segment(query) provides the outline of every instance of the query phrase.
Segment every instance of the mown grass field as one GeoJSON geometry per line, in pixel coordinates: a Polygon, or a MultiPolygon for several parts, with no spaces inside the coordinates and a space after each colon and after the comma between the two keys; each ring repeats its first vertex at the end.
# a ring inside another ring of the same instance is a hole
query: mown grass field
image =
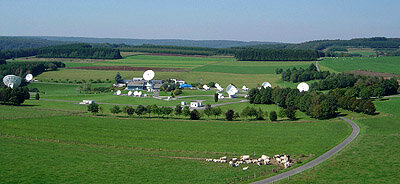
{"type": "Polygon", "coordinates": [[[340,72],[356,70],[365,70],[377,72],[391,73],[396,74],[400,74],[400,57],[376,57],[378,58],[372,57],[353,57],[349,58],[326,58],[322,61],[318,62],[321,66],[329,68],[337,72],[340,72]]]}
{"type": "MultiPolygon", "coordinates": [[[[24,118],[14,117],[0,121],[1,144],[0,161],[0,182],[4,183],[13,182],[65,182],[70,183],[85,182],[117,182],[140,183],[144,182],[157,183],[171,182],[176,183],[224,183],[231,182],[236,179],[252,177],[256,174],[271,175],[273,166],[260,167],[251,165],[249,172],[244,172],[239,168],[233,168],[225,164],[207,163],[203,160],[179,159],[174,157],[203,158],[215,158],[226,155],[231,156],[236,156],[240,154],[265,154],[286,153],[297,157],[303,154],[312,156],[319,155],[345,138],[349,133],[349,128],[343,121],[333,121],[298,123],[280,123],[201,121],[150,119],[128,119],[81,116],[57,114],[59,111],[49,110],[44,114],[40,103],[32,107],[15,107],[14,111],[29,111],[24,118]],[[42,113],[42,117],[36,117],[36,113],[42,113]]],[[[3,111],[9,106],[0,106],[0,112],[3,116],[9,111],[3,111]]]]}

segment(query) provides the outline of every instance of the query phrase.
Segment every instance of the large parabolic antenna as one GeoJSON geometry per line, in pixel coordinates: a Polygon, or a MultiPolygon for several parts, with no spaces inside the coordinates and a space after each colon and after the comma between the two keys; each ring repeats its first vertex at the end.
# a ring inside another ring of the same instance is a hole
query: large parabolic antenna
{"type": "Polygon", "coordinates": [[[121,91],[119,89],[116,93],[116,95],[121,95],[121,91]]]}
{"type": "Polygon", "coordinates": [[[13,88],[17,88],[21,83],[21,78],[17,76],[13,75],[8,75],[3,78],[3,83],[8,87],[13,88]]]}
{"type": "Polygon", "coordinates": [[[132,91],[129,91],[128,94],[128,96],[132,96],[132,91]]]}
{"type": "Polygon", "coordinates": [[[309,89],[309,85],[307,83],[303,82],[299,83],[301,84],[298,84],[297,89],[301,92],[310,90],[309,89]]]}
{"type": "Polygon", "coordinates": [[[211,88],[206,85],[203,85],[203,89],[205,90],[209,90],[211,88]]]}
{"type": "Polygon", "coordinates": [[[148,70],[146,71],[145,71],[143,75],[143,79],[148,81],[153,79],[155,75],[154,71],[152,70],[148,70]]]}
{"type": "Polygon", "coordinates": [[[219,92],[221,92],[225,90],[217,83],[216,82],[215,86],[219,92]]]}
{"type": "Polygon", "coordinates": [[[29,82],[33,79],[33,75],[31,74],[27,74],[25,77],[25,81],[28,82],[29,82]]]}
{"type": "Polygon", "coordinates": [[[235,97],[235,94],[239,92],[238,91],[236,87],[231,84],[229,84],[226,89],[226,91],[229,95],[231,97],[235,97]]]}
{"type": "Polygon", "coordinates": [[[272,85],[268,82],[263,82],[262,85],[264,88],[270,87],[271,89],[272,85]]]}

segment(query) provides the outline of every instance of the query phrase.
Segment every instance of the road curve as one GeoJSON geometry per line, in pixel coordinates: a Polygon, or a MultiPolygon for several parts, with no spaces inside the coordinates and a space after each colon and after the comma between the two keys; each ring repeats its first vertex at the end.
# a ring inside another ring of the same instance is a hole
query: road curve
{"type": "Polygon", "coordinates": [[[342,142],[327,152],[315,159],[301,166],[283,173],[271,177],[260,181],[254,182],[254,184],[262,184],[275,182],[282,179],[287,178],[311,168],[321,163],[329,158],[341,150],[356,138],[360,131],[360,127],[350,120],[344,117],[338,117],[344,120],[351,125],[352,129],[352,133],[342,142]]]}

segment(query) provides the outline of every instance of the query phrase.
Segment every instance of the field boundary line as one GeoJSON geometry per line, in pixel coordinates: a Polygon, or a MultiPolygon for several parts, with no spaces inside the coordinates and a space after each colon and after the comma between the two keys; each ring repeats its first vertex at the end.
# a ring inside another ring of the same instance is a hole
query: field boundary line
{"type": "Polygon", "coordinates": [[[358,136],[360,132],[360,128],[357,124],[350,120],[344,117],[338,117],[348,123],[349,123],[352,128],[352,133],[342,142],[320,156],[313,160],[301,166],[283,173],[273,176],[253,183],[255,184],[259,184],[272,183],[289,177],[295,175],[304,171],[312,168],[325,161],[333,156],[344,148],[350,143],[358,136]]]}

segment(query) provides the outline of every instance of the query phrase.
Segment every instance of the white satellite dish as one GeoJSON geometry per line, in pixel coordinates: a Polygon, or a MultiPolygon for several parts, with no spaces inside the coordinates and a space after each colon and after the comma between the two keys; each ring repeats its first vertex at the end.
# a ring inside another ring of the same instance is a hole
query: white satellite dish
{"type": "Polygon", "coordinates": [[[132,95],[132,91],[129,91],[128,94],[128,96],[131,96],[132,95]]]}
{"type": "Polygon", "coordinates": [[[224,99],[224,98],[223,94],[219,93],[218,94],[218,99],[224,99]]]}
{"type": "Polygon", "coordinates": [[[242,89],[244,91],[248,91],[250,89],[245,86],[243,86],[242,89]]]}
{"type": "Polygon", "coordinates": [[[229,84],[226,89],[226,91],[229,95],[230,98],[235,97],[235,94],[239,92],[238,91],[236,87],[231,84],[229,84]]]}
{"type": "Polygon", "coordinates": [[[7,87],[14,88],[18,87],[21,83],[21,78],[17,76],[13,75],[8,75],[3,78],[3,82],[7,87]]]}
{"type": "Polygon", "coordinates": [[[138,91],[134,91],[133,94],[134,96],[138,96],[138,91]]]}
{"type": "Polygon", "coordinates": [[[146,71],[145,71],[143,75],[143,79],[148,81],[153,79],[155,75],[154,71],[152,70],[148,70],[146,71]]]}
{"type": "Polygon", "coordinates": [[[25,77],[25,81],[29,82],[33,79],[33,75],[31,74],[27,74],[25,77]]]}
{"type": "Polygon", "coordinates": [[[270,83],[268,82],[263,82],[262,85],[262,87],[266,88],[269,87],[271,88],[272,87],[270,83]]]}
{"type": "Polygon", "coordinates": [[[208,90],[211,88],[206,85],[203,85],[203,89],[208,90]]]}
{"type": "Polygon", "coordinates": [[[307,83],[303,82],[299,83],[301,84],[298,84],[297,89],[301,92],[310,90],[309,89],[309,85],[307,83]]]}
{"type": "Polygon", "coordinates": [[[221,92],[225,90],[217,83],[216,82],[215,86],[217,89],[217,90],[221,92]]]}
{"type": "Polygon", "coordinates": [[[119,89],[116,93],[116,95],[121,95],[121,91],[119,89]]]}
{"type": "Polygon", "coordinates": [[[141,96],[142,95],[142,91],[139,91],[138,94],[138,96],[141,96]]]}

